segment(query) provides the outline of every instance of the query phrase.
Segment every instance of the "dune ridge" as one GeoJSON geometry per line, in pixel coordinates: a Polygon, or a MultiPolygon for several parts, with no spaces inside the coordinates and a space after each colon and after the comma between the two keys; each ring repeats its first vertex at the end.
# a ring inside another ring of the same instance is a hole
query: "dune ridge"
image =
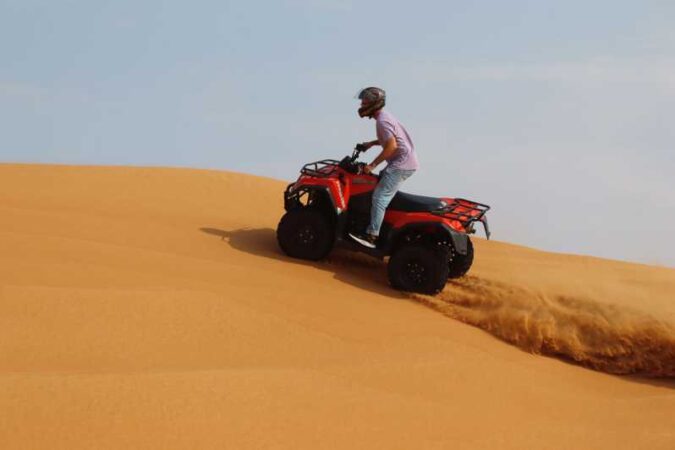
{"type": "Polygon", "coordinates": [[[587,298],[547,294],[473,276],[467,276],[461,279],[450,282],[447,289],[437,297],[414,295],[415,299],[448,316],[483,329],[504,340],[532,353],[549,355],[571,360],[581,365],[614,374],[636,374],[655,377],[675,377],[675,326],[641,311],[592,300],[587,298]]]}

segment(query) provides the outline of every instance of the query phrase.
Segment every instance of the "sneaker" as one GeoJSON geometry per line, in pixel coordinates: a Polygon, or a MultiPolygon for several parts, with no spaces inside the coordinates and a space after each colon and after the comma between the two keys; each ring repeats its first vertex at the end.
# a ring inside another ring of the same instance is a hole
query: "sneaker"
{"type": "Polygon", "coordinates": [[[378,237],[374,235],[367,233],[349,233],[349,236],[354,240],[360,244],[364,246],[372,249],[376,248],[376,241],[378,237]]]}

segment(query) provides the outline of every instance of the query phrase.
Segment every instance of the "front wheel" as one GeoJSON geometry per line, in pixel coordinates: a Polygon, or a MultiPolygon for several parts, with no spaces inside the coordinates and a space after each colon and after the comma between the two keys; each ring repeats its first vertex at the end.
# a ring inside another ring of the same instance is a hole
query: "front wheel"
{"type": "Polygon", "coordinates": [[[277,228],[277,239],[280,247],[288,256],[309,260],[319,260],[324,258],[333,248],[335,237],[334,227],[331,222],[319,211],[307,208],[290,210],[282,217],[277,228]]]}
{"type": "Polygon", "coordinates": [[[448,268],[449,252],[447,246],[437,245],[408,244],[401,247],[391,256],[388,266],[388,273],[390,284],[396,289],[427,294],[435,294],[442,290],[448,278],[448,268]]]}
{"type": "Polygon", "coordinates": [[[467,238],[467,251],[465,255],[458,254],[454,249],[449,253],[450,258],[448,263],[449,269],[448,274],[448,278],[458,278],[464,275],[468,272],[472,265],[474,257],[474,252],[473,245],[470,239],[467,238]]]}

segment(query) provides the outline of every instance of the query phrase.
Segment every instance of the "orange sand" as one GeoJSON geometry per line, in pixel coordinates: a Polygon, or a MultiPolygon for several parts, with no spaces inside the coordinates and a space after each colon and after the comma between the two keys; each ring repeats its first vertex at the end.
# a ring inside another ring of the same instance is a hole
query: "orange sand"
{"type": "Polygon", "coordinates": [[[309,263],[285,258],[276,247],[275,227],[282,214],[283,182],[226,172],[151,168],[0,165],[0,449],[221,449],[272,448],[497,449],[674,449],[675,441],[675,270],[546,252],[476,238],[476,262],[469,277],[450,283],[437,297],[401,294],[388,288],[383,263],[337,250],[325,262],[309,263]],[[605,372],[642,374],[617,376],[605,372]],[[531,353],[560,354],[559,358],[531,353]]]}

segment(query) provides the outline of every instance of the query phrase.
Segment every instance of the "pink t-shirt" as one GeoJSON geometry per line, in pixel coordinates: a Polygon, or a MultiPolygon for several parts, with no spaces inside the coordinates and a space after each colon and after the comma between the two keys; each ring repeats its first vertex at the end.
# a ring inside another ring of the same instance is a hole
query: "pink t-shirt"
{"type": "Polygon", "coordinates": [[[417,158],[414,145],[407,131],[401,123],[391,114],[385,110],[381,110],[375,115],[376,123],[376,130],[378,141],[383,147],[392,136],[396,138],[397,148],[395,153],[388,161],[388,167],[403,170],[415,170],[419,168],[419,164],[417,158]]]}

